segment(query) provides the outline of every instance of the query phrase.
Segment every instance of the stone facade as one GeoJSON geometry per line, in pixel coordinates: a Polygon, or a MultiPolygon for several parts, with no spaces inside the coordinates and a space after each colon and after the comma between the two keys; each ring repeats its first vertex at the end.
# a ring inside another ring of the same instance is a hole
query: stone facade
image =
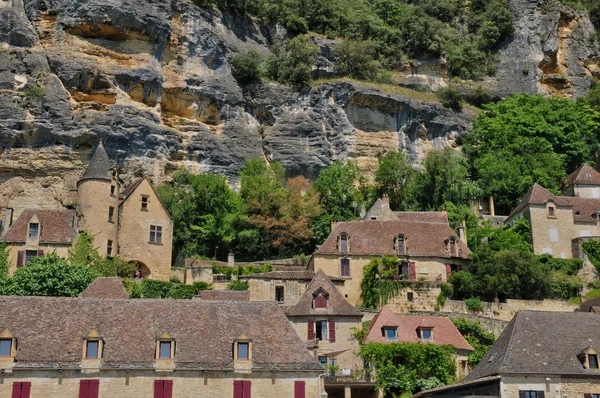
{"type": "Polygon", "coordinates": [[[544,391],[544,398],[584,397],[587,394],[600,394],[600,377],[593,379],[585,379],[561,376],[559,375],[547,374],[549,375],[513,376],[508,375],[503,377],[500,383],[500,398],[520,398],[519,391],[544,391]]]}

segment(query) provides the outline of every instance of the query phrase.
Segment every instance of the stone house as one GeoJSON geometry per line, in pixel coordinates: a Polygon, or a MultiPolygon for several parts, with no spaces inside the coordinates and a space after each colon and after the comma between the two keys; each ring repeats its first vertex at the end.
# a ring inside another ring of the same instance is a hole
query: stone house
{"type": "Polygon", "coordinates": [[[364,343],[382,343],[386,344],[406,342],[445,345],[452,345],[456,353],[456,359],[457,377],[465,377],[469,371],[468,356],[474,349],[464,338],[448,317],[398,315],[392,312],[388,307],[384,306],[370,322],[364,343]]]}
{"type": "Polygon", "coordinates": [[[360,349],[358,340],[354,336],[355,330],[362,327],[361,321],[363,314],[351,305],[342,295],[323,271],[318,271],[296,304],[286,308],[286,315],[297,334],[321,365],[327,369],[327,376],[325,380],[325,388],[330,397],[376,396],[374,384],[364,377],[362,359],[357,355],[360,349]]]}
{"type": "Polygon", "coordinates": [[[521,218],[525,218],[531,225],[531,236],[533,248],[536,254],[549,254],[558,258],[577,258],[582,257],[581,246],[583,242],[593,237],[600,237],[599,219],[600,207],[600,174],[588,165],[584,165],[568,176],[567,183],[563,191],[563,196],[555,195],[539,185],[535,184],[506,219],[505,224],[512,225],[521,218]]]}
{"type": "Polygon", "coordinates": [[[140,178],[122,190],[116,173],[101,142],[82,176],[77,183],[77,202],[76,211],[29,209],[24,210],[13,224],[7,216],[7,231],[2,241],[6,242],[11,255],[11,274],[18,267],[25,265],[30,258],[34,257],[34,250],[40,255],[55,251],[60,257],[66,257],[68,250],[76,240],[79,231],[86,229],[94,236],[94,243],[101,255],[112,256],[118,255],[128,261],[136,263],[143,276],[163,280],[170,279],[173,226],[172,218],[164,206],[147,178],[140,178]]]}
{"type": "Polygon", "coordinates": [[[253,396],[269,398],[290,397],[299,398],[320,396],[320,376],[323,370],[298,337],[280,308],[275,303],[232,301],[148,299],[121,299],[112,280],[97,280],[102,286],[91,289],[85,297],[73,298],[49,297],[0,297],[0,397],[36,397],[109,397],[114,398],[137,397],[224,397],[245,398],[253,396]]]}
{"type": "MultiPolygon", "coordinates": [[[[360,286],[363,276],[363,269],[374,257],[387,256],[395,256],[402,262],[395,277],[411,282],[430,282],[439,284],[447,281],[451,272],[456,271],[468,264],[471,253],[466,244],[465,228],[460,226],[458,234],[449,226],[447,212],[396,212],[390,210],[388,197],[384,197],[376,201],[372,208],[358,221],[342,222],[334,223],[330,234],[323,244],[316,249],[309,267],[316,271],[321,270],[331,277],[338,277],[346,280],[342,292],[352,305],[360,305],[360,286]]],[[[410,295],[419,293],[408,288],[404,304],[410,305],[410,295]]]]}
{"type": "MultiPolygon", "coordinates": [[[[286,306],[291,306],[296,305],[315,276],[315,272],[307,270],[303,267],[288,266],[283,268],[290,270],[275,271],[239,276],[238,280],[245,280],[249,282],[249,292],[251,301],[275,301],[281,305],[286,306]]],[[[345,280],[338,277],[330,277],[330,279],[337,288],[342,288],[345,280]]]]}
{"type": "Polygon", "coordinates": [[[414,397],[432,398],[477,397],[484,396],[502,398],[597,398],[600,394],[600,372],[598,358],[600,343],[598,332],[600,328],[600,317],[592,313],[572,312],[568,313],[535,311],[520,311],[515,316],[483,359],[471,372],[467,377],[457,384],[418,393],[414,397]]]}

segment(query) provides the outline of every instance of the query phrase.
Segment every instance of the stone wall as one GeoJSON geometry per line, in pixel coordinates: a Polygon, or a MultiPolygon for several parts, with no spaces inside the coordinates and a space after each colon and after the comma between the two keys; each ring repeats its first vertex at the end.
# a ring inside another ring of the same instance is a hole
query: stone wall
{"type": "Polygon", "coordinates": [[[584,394],[600,394],[600,385],[597,378],[570,378],[553,375],[547,375],[548,377],[541,375],[542,376],[518,377],[512,377],[506,376],[502,378],[500,389],[502,398],[519,398],[519,390],[524,391],[544,391],[546,398],[584,397],[584,394]]]}
{"type": "Polygon", "coordinates": [[[31,397],[79,397],[80,380],[99,380],[99,397],[114,398],[153,397],[154,380],[173,380],[173,397],[196,397],[200,398],[233,397],[233,380],[250,380],[253,397],[276,398],[294,395],[294,381],[306,381],[306,397],[317,397],[319,392],[319,371],[289,372],[253,371],[249,374],[235,374],[228,372],[210,370],[206,372],[200,370],[194,371],[160,372],[152,370],[139,370],[131,369],[127,374],[123,371],[105,371],[89,373],[82,373],[78,370],[65,369],[61,374],[55,371],[17,370],[12,374],[0,374],[0,397],[11,397],[13,382],[31,382],[31,397]]]}
{"type": "Polygon", "coordinates": [[[446,317],[450,318],[454,320],[464,318],[471,322],[478,323],[484,330],[497,336],[499,336],[503,332],[505,328],[508,324],[508,321],[499,319],[480,317],[470,314],[458,313],[440,312],[432,311],[434,312],[422,311],[415,311],[406,315],[436,316],[439,317],[446,317]]]}
{"type": "Polygon", "coordinates": [[[8,248],[9,258],[9,274],[12,275],[17,268],[18,252],[21,250],[43,250],[45,254],[56,253],[59,257],[63,258],[67,258],[70,246],[46,245],[45,244],[32,246],[24,245],[9,244],[7,248],[8,248]]]}
{"type": "MultiPolygon", "coordinates": [[[[564,312],[573,312],[579,307],[575,304],[571,304],[566,300],[551,299],[539,300],[527,300],[507,299],[506,303],[494,303],[484,302],[484,316],[486,316],[488,308],[492,313],[492,318],[501,320],[510,321],[515,314],[521,310],[543,311],[564,312]]],[[[445,304],[439,311],[460,314],[467,314],[472,313],[466,306],[464,301],[452,300],[447,300],[445,304]]]]}

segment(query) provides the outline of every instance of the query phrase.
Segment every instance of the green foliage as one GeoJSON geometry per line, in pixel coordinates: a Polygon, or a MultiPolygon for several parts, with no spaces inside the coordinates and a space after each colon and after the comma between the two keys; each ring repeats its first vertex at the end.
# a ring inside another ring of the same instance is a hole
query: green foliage
{"type": "Polygon", "coordinates": [[[262,57],[256,50],[252,50],[245,53],[237,54],[232,57],[230,62],[233,76],[241,85],[245,85],[254,81],[260,80],[262,57]]]}
{"type": "Polygon", "coordinates": [[[141,298],[142,296],[142,292],[141,283],[135,280],[131,279],[123,279],[122,282],[123,286],[125,289],[130,298],[141,298]]]}
{"type": "Polygon", "coordinates": [[[49,255],[36,257],[28,262],[27,266],[19,268],[16,270],[10,282],[5,283],[10,286],[1,294],[20,295],[45,296],[63,296],[74,297],[79,296],[98,275],[95,271],[85,266],[75,264],[75,265],[70,264],[55,254],[49,254],[49,255]]]}
{"type": "Polygon", "coordinates": [[[477,312],[478,311],[483,311],[484,307],[483,303],[480,299],[473,297],[464,300],[465,305],[469,310],[477,312]]]}
{"type": "Polygon", "coordinates": [[[283,44],[277,44],[271,48],[271,54],[266,61],[265,70],[267,77],[280,82],[300,86],[307,84],[312,78],[312,66],[317,59],[320,50],[307,35],[299,35],[283,44]]]}
{"type": "Polygon", "coordinates": [[[600,289],[589,290],[585,295],[585,299],[588,300],[595,298],[600,296],[600,289]]]}
{"type": "Polygon", "coordinates": [[[89,266],[100,258],[97,248],[94,247],[93,242],[94,238],[86,229],[79,234],[75,244],[69,250],[68,261],[72,264],[84,266],[89,266]]]}
{"type": "Polygon", "coordinates": [[[582,269],[584,264],[582,260],[577,258],[571,259],[554,258],[548,254],[540,256],[540,261],[548,266],[551,270],[560,271],[564,272],[567,275],[573,276],[578,274],[578,272],[582,269]]]}
{"type": "Polygon", "coordinates": [[[531,187],[535,182],[557,194],[567,172],[571,172],[583,162],[591,160],[598,149],[598,133],[600,129],[600,112],[590,107],[586,101],[573,101],[566,99],[516,94],[496,103],[486,105],[485,109],[475,121],[473,130],[463,137],[463,149],[469,158],[472,166],[472,175],[485,195],[494,195],[497,211],[507,214],[531,187]]]}
{"type": "Polygon", "coordinates": [[[141,282],[141,293],[143,298],[168,298],[172,286],[172,282],[147,279],[143,279],[141,282]]]}
{"type": "Polygon", "coordinates": [[[441,291],[437,298],[437,302],[438,306],[443,307],[445,303],[447,298],[451,297],[453,293],[453,286],[447,283],[442,283],[440,287],[441,291]]]}
{"type": "Polygon", "coordinates": [[[94,263],[90,265],[90,268],[94,269],[102,276],[109,277],[113,276],[117,276],[125,278],[129,278],[133,277],[137,268],[136,263],[131,263],[127,261],[122,258],[117,256],[118,257],[108,257],[100,258],[94,261],[94,263]]]}
{"type": "Polygon", "coordinates": [[[462,109],[462,103],[464,99],[462,93],[458,90],[450,86],[439,90],[436,94],[440,102],[444,107],[452,109],[455,111],[460,112],[462,109]]]}
{"type": "Polygon", "coordinates": [[[0,243],[0,279],[4,278],[8,276],[8,271],[10,267],[9,254],[5,243],[0,243]]]}
{"type": "Polygon", "coordinates": [[[28,97],[40,100],[41,99],[46,95],[44,86],[37,83],[36,84],[32,84],[27,87],[26,92],[25,92],[28,97]]]}
{"type": "Polygon", "coordinates": [[[228,291],[229,290],[244,291],[249,289],[249,281],[245,280],[238,280],[230,282],[227,286],[228,291]]]}
{"type": "Polygon", "coordinates": [[[582,244],[582,249],[590,261],[600,273],[600,241],[596,240],[590,240],[582,244]]]}
{"type": "Polygon", "coordinates": [[[476,366],[483,358],[495,342],[496,340],[496,336],[484,330],[479,323],[471,322],[463,318],[459,319],[453,319],[452,321],[459,331],[467,341],[475,350],[469,355],[469,362],[472,366],[476,366]]]}
{"type": "Polygon", "coordinates": [[[466,102],[478,107],[483,107],[483,106],[497,101],[498,99],[491,91],[479,85],[475,88],[470,90],[465,94],[465,98],[466,102]]]}
{"type": "Polygon", "coordinates": [[[192,285],[185,285],[180,283],[172,284],[168,294],[168,297],[175,299],[191,299],[195,294],[196,288],[192,285]]]}
{"type": "Polygon", "coordinates": [[[403,210],[406,203],[408,192],[408,185],[414,173],[410,160],[403,152],[391,151],[379,159],[379,164],[375,174],[375,181],[377,196],[381,197],[385,194],[389,195],[390,207],[394,210],[403,210]]]}
{"type": "Polygon", "coordinates": [[[444,384],[449,384],[454,380],[456,369],[454,348],[449,345],[444,345],[413,343],[392,343],[388,344],[376,343],[369,343],[361,346],[360,355],[376,370],[376,387],[383,389],[385,393],[399,394],[405,392],[413,393],[417,390],[417,386],[429,383],[431,378],[435,378],[444,384]],[[429,380],[428,382],[418,380],[429,380]]]}
{"type": "Polygon", "coordinates": [[[310,255],[306,255],[302,253],[302,254],[294,256],[292,259],[292,266],[298,266],[307,267],[309,263],[311,257],[310,255]]]}
{"type": "Polygon", "coordinates": [[[376,47],[374,43],[370,41],[364,41],[350,40],[346,39],[336,46],[334,54],[336,58],[335,65],[336,71],[343,76],[349,76],[357,79],[366,80],[375,80],[382,65],[375,59],[377,58],[376,47]]]}
{"type": "Polygon", "coordinates": [[[213,290],[213,288],[214,288],[212,283],[204,282],[205,281],[200,281],[192,284],[195,290],[199,291],[206,290],[213,290]]]}
{"type": "Polygon", "coordinates": [[[461,298],[474,296],[477,292],[477,283],[473,274],[467,271],[461,271],[451,273],[449,282],[453,285],[453,294],[455,298],[461,298]]]}
{"type": "Polygon", "coordinates": [[[398,280],[401,263],[397,257],[383,256],[384,257],[373,258],[363,269],[363,278],[360,285],[361,291],[362,307],[374,309],[384,305],[400,291],[411,284],[409,282],[398,280]]]}
{"type": "Polygon", "coordinates": [[[170,278],[170,282],[176,284],[181,283],[181,281],[177,276],[173,275],[170,278]]]}

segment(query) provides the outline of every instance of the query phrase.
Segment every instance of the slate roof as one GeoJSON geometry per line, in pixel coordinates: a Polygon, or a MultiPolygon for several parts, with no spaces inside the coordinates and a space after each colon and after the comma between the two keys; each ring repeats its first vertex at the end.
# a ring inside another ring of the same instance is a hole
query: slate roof
{"type": "Polygon", "coordinates": [[[600,173],[587,163],[581,166],[567,177],[567,181],[565,187],[567,187],[575,183],[579,185],[600,185],[600,173]]]}
{"type": "Polygon", "coordinates": [[[584,301],[581,305],[579,309],[579,312],[589,312],[595,308],[600,306],[600,297],[597,297],[592,299],[584,301]]]}
{"type": "Polygon", "coordinates": [[[205,300],[214,300],[237,301],[249,301],[250,294],[248,290],[244,291],[222,290],[205,290],[198,292],[198,298],[205,300]]]}
{"type": "Polygon", "coordinates": [[[597,221],[591,216],[600,210],[600,199],[585,198],[566,196],[558,196],[553,194],[536,183],[533,186],[507,218],[507,221],[520,212],[528,205],[546,205],[550,200],[557,206],[568,207],[572,208],[574,222],[593,222],[597,221]]]}
{"type": "MultiPolygon", "coordinates": [[[[295,280],[312,281],[316,274],[312,271],[304,270],[302,271],[272,271],[263,273],[259,273],[239,276],[240,279],[262,279],[285,280],[295,280]]],[[[329,279],[336,282],[343,282],[346,280],[340,277],[330,276],[329,279]]]]}
{"type": "Polygon", "coordinates": [[[600,372],[584,368],[577,355],[589,347],[600,353],[600,316],[593,313],[567,312],[519,311],[507,326],[494,345],[482,360],[464,380],[471,381],[484,377],[506,374],[552,374],[600,377],[600,372]]]}
{"type": "Polygon", "coordinates": [[[15,335],[19,342],[14,366],[18,368],[45,367],[54,368],[80,366],[82,352],[82,338],[92,330],[97,330],[104,340],[103,368],[154,368],[156,339],[166,331],[176,340],[175,369],[233,369],[232,351],[233,341],[245,332],[253,341],[253,369],[294,370],[320,371],[321,367],[306,349],[284,314],[275,303],[257,302],[157,299],[100,299],[49,297],[24,297],[0,296],[0,330],[7,328],[15,335]]]}
{"type": "Polygon", "coordinates": [[[74,210],[47,210],[25,209],[9,229],[1,241],[6,242],[24,243],[28,237],[29,229],[29,223],[34,214],[38,217],[41,230],[40,235],[40,244],[59,244],[70,245],[75,239],[77,235],[76,214],[74,210]]]}
{"type": "Polygon", "coordinates": [[[120,278],[116,277],[104,277],[95,279],[82,293],[80,297],[87,298],[104,298],[125,299],[130,298],[123,286],[120,278]]]}
{"type": "Polygon", "coordinates": [[[291,308],[286,312],[288,316],[328,315],[337,316],[356,316],[362,318],[363,314],[350,304],[342,295],[333,284],[330,278],[320,269],[315,275],[296,305],[291,308]],[[313,300],[313,296],[320,288],[328,294],[328,304],[326,309],[319,308],[315,309],[312,304],[313,300]]]}
{"type": "Polygon", "coordinates": [[[121,200],[121,201],[125,201],[129,196],[140,184],[143,180],[145,178],[139,178],[119,192],[119,196],[121,200]]]}
{"type": "Polygon", "coordinates": [[[111,171],[112,165],[104,148],[101,140],[91,159],[87,167],[79,181],[87,179],[96,179],[111,180],[111,171]]]}
{"type": "Polygon", "coordinates": [[[338,254],[337,241],[339,235],[345,233],[350,237],[349,246],[351,255],[397,255],[394,246],[394,239],[401,234],[405,236],[408,255],[413,256],[427,256],[447,258],[451,258],[451,254],[447,248],[446,242],[451,236],[456,238],[457,258],[468,259],[471,253],[466,244],[460,240],[448,223],[441,222],[442,215],[436,216],[425,215],[419,222],[419,213],[405,217],[408,221],[376,221],[368,220],[345,222],[338,222],[324,243],[317,249],[316,254],[338,254]],[[429,222],[433,219],[437,219],[437,222],[429,222]]]}
{"type": "Polygon", "coordinates": [[[472,351],[474,349],[470,345],[460,333],[449,318],[443,317],[395,315],[388,307],[383,307],[381,311],[374,317],[370,324],[365,342],[371,342],[388,343],[380,330],[385,326],[397,326],[397,341],[404,342],[420,342],[418,331],[419,327],[433,328],[433,344],[444,345],[448,344],[453,346],[457,349],[472,351]]]}

